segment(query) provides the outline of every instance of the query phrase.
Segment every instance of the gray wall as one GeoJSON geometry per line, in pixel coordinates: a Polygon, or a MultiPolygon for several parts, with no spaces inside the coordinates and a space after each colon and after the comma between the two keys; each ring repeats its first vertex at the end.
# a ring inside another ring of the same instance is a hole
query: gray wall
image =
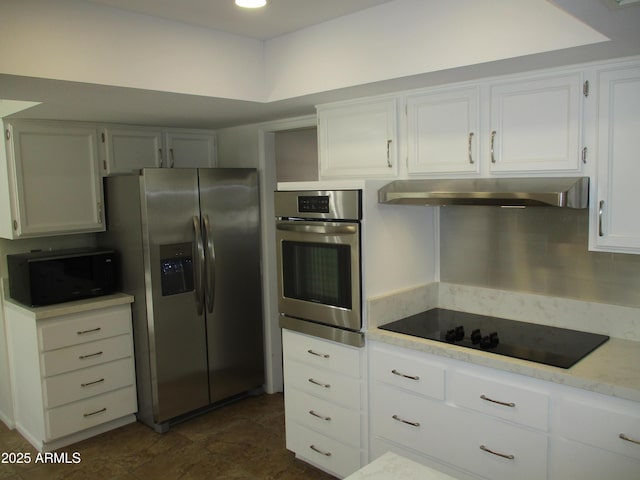
{"type": "Polygon", "coordinates": [[[295,130],[275,132],[275,141],[276,177],[278,182],[303,181],[313,181],[318,180],[318,161],[317,128],[295,130]]]}
{"type": "Polygon", "coordinates": [[[588,252],[588,211],[549,208],[505,209],[493,207],[441,207],[440,212],[441,281],[446,282],[548,295],[635,307],[640,307],[640,255],[588,252]]]}

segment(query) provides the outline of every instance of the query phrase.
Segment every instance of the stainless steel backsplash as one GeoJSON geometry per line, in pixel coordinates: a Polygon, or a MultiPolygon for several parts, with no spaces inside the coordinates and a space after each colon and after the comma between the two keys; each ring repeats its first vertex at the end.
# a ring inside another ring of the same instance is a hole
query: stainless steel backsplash
{"type": "Polygon", "coordinates": [[[588,212],[584,210],[546,208],[504,209],[493,207],[465,207],[444,207],[440,209],[440,280],[445,282],[548,295],[635,307],[640,307],[640,255],[605,253],[588,251],[588,212]]]}

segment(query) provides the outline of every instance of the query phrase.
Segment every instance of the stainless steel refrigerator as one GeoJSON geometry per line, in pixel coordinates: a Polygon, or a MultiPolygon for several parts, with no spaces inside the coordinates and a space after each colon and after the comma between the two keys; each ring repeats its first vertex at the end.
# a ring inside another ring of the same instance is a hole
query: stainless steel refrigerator
{"type": "Polygon", "coordinates": [[[100,243],[117,249],[121,256],[123,291],[136,297],[132,306],[139,412],[138,419],[160,432],[166,431],[173,422],[234,397],[260,389],[264,382],[263,336],[258,193],[257,172],[253,169],[158,169],[142,169],[139,174],[105,178],[107,233],[101,234],[100,243]]]}

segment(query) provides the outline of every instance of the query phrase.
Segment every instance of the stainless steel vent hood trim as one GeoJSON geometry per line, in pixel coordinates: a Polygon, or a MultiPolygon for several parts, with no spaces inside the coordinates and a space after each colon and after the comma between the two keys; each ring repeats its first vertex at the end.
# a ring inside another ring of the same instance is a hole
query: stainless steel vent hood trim
{"type": "Polygon", "coordinates": [[[398,180],[390,183],[379,189],[379,203],[390,204],[425,205],[435,206],[454,205],[526,206],[549,206],[582,209],[588,207],[589,177],[545,177],[543,178],[489,178],[467,179],[420,179],[398,180]]]}

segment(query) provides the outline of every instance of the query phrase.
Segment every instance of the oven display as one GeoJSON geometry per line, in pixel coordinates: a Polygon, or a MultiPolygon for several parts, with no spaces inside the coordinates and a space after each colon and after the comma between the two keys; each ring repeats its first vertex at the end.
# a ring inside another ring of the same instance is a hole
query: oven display
{"type": "Polygon", "coordinates": [[[298,211],[301,213],[330,213],[329,202],[329,198],[328,194],[323,196],[298,196],[298,211]]]}

